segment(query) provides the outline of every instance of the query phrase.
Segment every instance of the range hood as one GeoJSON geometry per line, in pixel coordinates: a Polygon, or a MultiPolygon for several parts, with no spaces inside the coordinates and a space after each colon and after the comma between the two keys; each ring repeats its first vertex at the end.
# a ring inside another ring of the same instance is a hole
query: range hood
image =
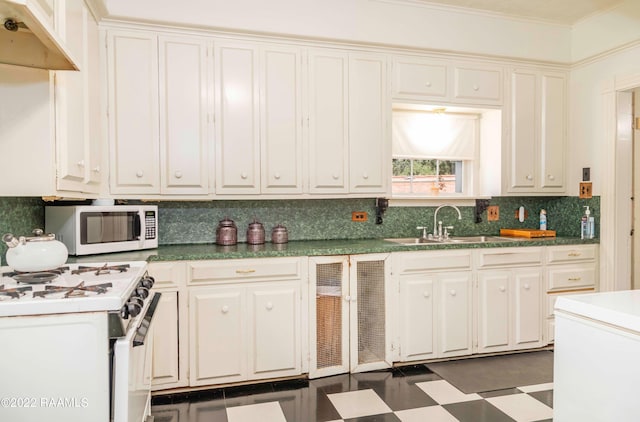
{"type": "Polygon", "coordinates": [[[59,35],[53,30],[53,13],[51,0],[0,0],[0,63],[53,70],[79,70],[77,63],[59,35]]]}

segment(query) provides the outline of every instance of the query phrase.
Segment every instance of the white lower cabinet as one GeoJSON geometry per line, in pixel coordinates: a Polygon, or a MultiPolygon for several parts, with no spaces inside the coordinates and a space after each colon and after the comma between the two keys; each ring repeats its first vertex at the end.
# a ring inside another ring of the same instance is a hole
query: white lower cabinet
{"type": "Polygon", "coordinates": [[[199,386],[298,375],[302,373],[302,310],[305,296],[301,289],[301,273],[291,274],[284,270],[292,267],[300,269],[304,267],[303,259],[276,258],[259,260],[228,260],[217,262],[196,262],[189,265],[189,312],[190,386],[199,386]],[[271,271],[280,267],[280,262],[284,274],[271,271]],[[236,274],[236,280],[229,280],[231,274],[236,274]]]}
{"type": "Polygon", "coordinates": [[[461,251],[405,252],[393,254],[393,285],[398,287],[398,312],[396,328],[399,348],[395,356],[401,361],[421,360],[470,354],[472,349],[472,291],[471,252],[462,250],[461,251]]]}
{"type": "Polygon", "coordinates": [[[390,367],[392,363],[389,330],[390,306],[386,299],[388,296],[388,254],[372,254],[372,255],[317,257],[310,257],[310,271],[309,296],[314,299],[309,301],[309,328],[310,350],[309,377],[314,378],[348,372],[359,372],[390,367]]]}
{"type": "Polygon", "coordinates": [[[548,247],[546,251],[546,290],[545,311],[543,315],[546,336],[545,343],[554,343],[555,324],[554,309],[555,302],[559,296],[577,294],[591,293],[598,290],[598,245],[592,244],[590,245],[575,245],[553,246],[548,247]]]}
{"type": "Polygon", "coordinates": [[[542,271],[540,267],[479,271],[478,276],[477,301],[478,313],[477,317],[478,331],[478,340],[477,351],[480,353],[533,348],[542,346],[541,306],[542,294],[542,271]]]}
{"type": "Polygon", "coordinates": [[[161,298],[154,316],[153,332],[152,389],[159,390],[171,388],[184,387],[188,385],[188,318],[186,302],[185,267],[184,262],[156,262],[148,264],[148,272],[155,280],[153,291],[161,293],[161,298]]]}

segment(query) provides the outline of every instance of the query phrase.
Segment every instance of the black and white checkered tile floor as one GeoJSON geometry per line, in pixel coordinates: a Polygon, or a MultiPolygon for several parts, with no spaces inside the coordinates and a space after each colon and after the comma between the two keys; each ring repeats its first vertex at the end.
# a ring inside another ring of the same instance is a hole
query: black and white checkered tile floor
{"type": "Polygon", "coordinates": [[[296,380],[220,389],[182,395],[154,396],[152,412],[156,422],[322,422],[336,421],[355,422],[391,421],[414,422],[513,422],[551,421],[553,414],[552,408],[553,384],[528,385],[503,390],[466,394],[462,392],[423,365],[414,365],[383,371],[329,377],[313,380],[296,380]]]}

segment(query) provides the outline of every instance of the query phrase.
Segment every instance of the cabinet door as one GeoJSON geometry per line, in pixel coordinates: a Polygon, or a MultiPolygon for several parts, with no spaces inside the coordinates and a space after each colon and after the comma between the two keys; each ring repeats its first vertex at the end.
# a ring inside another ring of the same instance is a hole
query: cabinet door
{"type": "Polygon", "coordinates": [[[158,58],[157,39],[155,35],[141,32],[109,31],[108,36],[109,108],[109,139],[111,154],[110,174],[111,194],[155,194],[160,193],[158,105],[158,58]]]}
{"type": "Polygon", "coordinates": [[[261,126],[261,179],[262,193],[301,193],[303,188],[302,179],[302,126],[301,87],[301,55],[299,49],[290,49],[270,47],[264,47],[261,52],[261,126]]]}
{"type": "Polygon", "coordinates": [[[539,132],[538,123],[539,119],[538,82],[537,73],[532,71],[516,70],[511,75],[512,100],[510,145],[511,153],[507,160],[509,160],[509,191],[532,191],[535,187],[538,174],[536,169],[538,165],[538,146],[539,132]]]}
{"type": "Polygon", "coordinates": [[[444,357],[471,354],[472,321],[471,316],[471,272],[444,274],[440,277],[439,289],[438,316],[439,357],[444,357]]]}
{"type": "Polygon", "coordinates": [[[271,282],[248,288],[248,300],[250,317],[249,330],[250,334],[249,345],[249,377],[255,379],[297,375],[301,373],[300,304],[300,281],[290,282],[271,282]]]}
{"type": "Polygon", "coordinates": [[[179,330],[178,325],[179,321],[178,300],[179,295],[178,291],[164,290],[160,290],[162,295],[155,314],[154,313],[153,334],[152,384],[155,387],[166,384],[176,384],[179,380],[179,330]]]}
{"type": "Polygon", "coordinates": [[[348,257],[342,256],[309,258],[309,290],[309,332],[310,348],[309,378],[316,378],[349,372],[349,306],[351,298],[349,294],[349,268],[348,257]]]}
{"type": "Polygon", "coordinates": [[[393,61],[393,98],[420,99],[434,97],[441,100],[446,100],[447,94],[447,64],[442,62],[432,61],[425,61],[413,58],[398,58],[393,61]]]}
{"type": "Polygon", "coordinates": [[[454,68],[454,97],[457,102],[480,104],[493,104],[497,105],[502,104],[503,80],[503,70],[500,68],[481,68],[476,65],[471,66],[467,65],[459,65],[454,68]]]}
{"type": "Polygon", "coordinates": [[[87,99],[85,95],[88,74],[85,45],[87,38],[87,29],[86,8],[82,0],[68,0],[63,3],[64,7],[58,21],[57,30],[63,37],[81,68],[80,72],[55,72],[56,143],[57,155],[58,189],[63,190],[84,191],[84,183],[87,172],[89,154],[87,138],[88,123],[87,118],[87,99]]]}
{"type": "Polygon", "coordinates": [[[350,256],[350,293],[348,297],[350,304],[349,314],[350,320],[350,364],[352,372],[360,372],[391,367],[391,348],[387,327],[390,327],[389,318],[390,312],[386,299],[391,296],[386,287],[386,281],[390,276],[386,265],[387,255],[382,254],[378,255],[350,256]]]}
{"type": "Polygon", "coordinates": [[[93,18],[92,14],[87,10],[87,44],[85,60],[87,68],[85,97],[87,101],[85,108],[86,123],[89,127],[85,129],[87,136],[85,140],[88,144],[89,153],[88,174],[86,192],[99,192],[104,182],[106,186],[106,174],[102,160],[107,158],[103,153],[104,140],[103,135],[101,88],[102,82],[100,56],[100,44],[98,24],[93,18]]]}
{"type": "Polygon", "coordinates": [[[390,135],[388,131],[389,101],[387,97],[387,63],[385,57],[373,55],[366,56],[352,55],[349,60],[349,162],[350,170],[349,177],[350,192],[357,193],[361,192],[372,193],[386,193],[388,181],[390,174],[389,170],[391,153],[390,146],[390,135]]]}
{"type": "Polygon", "coordinates": [[[245,292],[242,288],[228,287],[210,287],[191,290],[189,299],[190,361],[190,385],[195,386],[247,380],[247,332],[246,319],[245,292]]]}
{"type": "Polygon", "coordinates": [[[541,138],[541,160],[540,185],[543,190],[558,191],[564,191],[565,185],[565,155],[567,131],[567,123],[566,76],[562,74],[543,73],[541,77],[541,101],[542,113],[540,134],[541,138]]]}
{"type": "Polygon", "coordinates": [[[403,276],[400,280],[400,355],[401,361],[408,361],[435,358],[434,316],[435,315],[434,294],[435,276],[426,274],[420,275],[403,276]]]}
{"type": "Polygon", "coordinates": [[[196,39],[160,36],[159,41],[159,73],[160,87],[159,91],[160,111],[160,141],[161,185],[163,194],[207,194],[209,189],[209,171],[210,167],[209,144],[209,134],[207,121],[208,103],[208,81],[209,69],[207,65],[207,42],[196,39]]]}
{"type": "Polygon", "coordinates": [[[540,269],[524,269],[522,270],[515,270],[514,281],[514,329],[513,344],[514,348],[538,347],[542,345],[542,323],[543,319],[542,312],[542,274],[540,269]]]}
{"type": "Polygon", "coordinates": [[[348,60],[346,55],[334,52],[312,51],[309,55],[309,173],[309,193],[346,193],[348,189],[348,94],[347,86],[348,82],[348,60]]]}
{"type": "Polygon", "coordinates": [[[511,332],[510,315],[511,277],[511,271],[485,271],[478,274],[478,352],[488,352],[493,351],[508,350],[510,345],[510,330],[511,332]]]}
{"type": "Polygon", "coordinates": [[[215,46],[214,54],[215,66],[215,89],[216,115],[215,119],[216,131],[216,193],[225,194],[260,194],[260,148],[258,66],[258,51],[254,46],[234,43],[220,43],[215,46]]]}

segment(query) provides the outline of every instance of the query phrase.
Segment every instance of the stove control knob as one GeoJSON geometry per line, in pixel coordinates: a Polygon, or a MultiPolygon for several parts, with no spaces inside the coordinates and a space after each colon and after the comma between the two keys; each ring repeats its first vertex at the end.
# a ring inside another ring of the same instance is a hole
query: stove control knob
{"type": "Polygon", "coordinates": [[[121,308],[120,312],[120,316],[124,319],[128,319],[129,315],[129,310],[127,305],[126,304],[121,308]]]}
{"type": "Polygon", "coordinates": [[[136,301],[130,301],[125,305],[128,310],[129,315],[132,317],[136,317],[141,312],[142,308],[142,306],[136,301]]]}
{"type": "Polygon", "coordinates": [[[149,289],[154,285],[155,281],[156,280],[152,277],[147,275],[148,276],[143,277],[141,281],[141,285],[148,289],[149,289]]]}
{"type": "Polygon", "coordinates": [[[146,299],[149,295],[149,289],[145,287],[142,285],[141,285],[136,288],[136,295],[142,298],[142,299],[146,299]]]}

